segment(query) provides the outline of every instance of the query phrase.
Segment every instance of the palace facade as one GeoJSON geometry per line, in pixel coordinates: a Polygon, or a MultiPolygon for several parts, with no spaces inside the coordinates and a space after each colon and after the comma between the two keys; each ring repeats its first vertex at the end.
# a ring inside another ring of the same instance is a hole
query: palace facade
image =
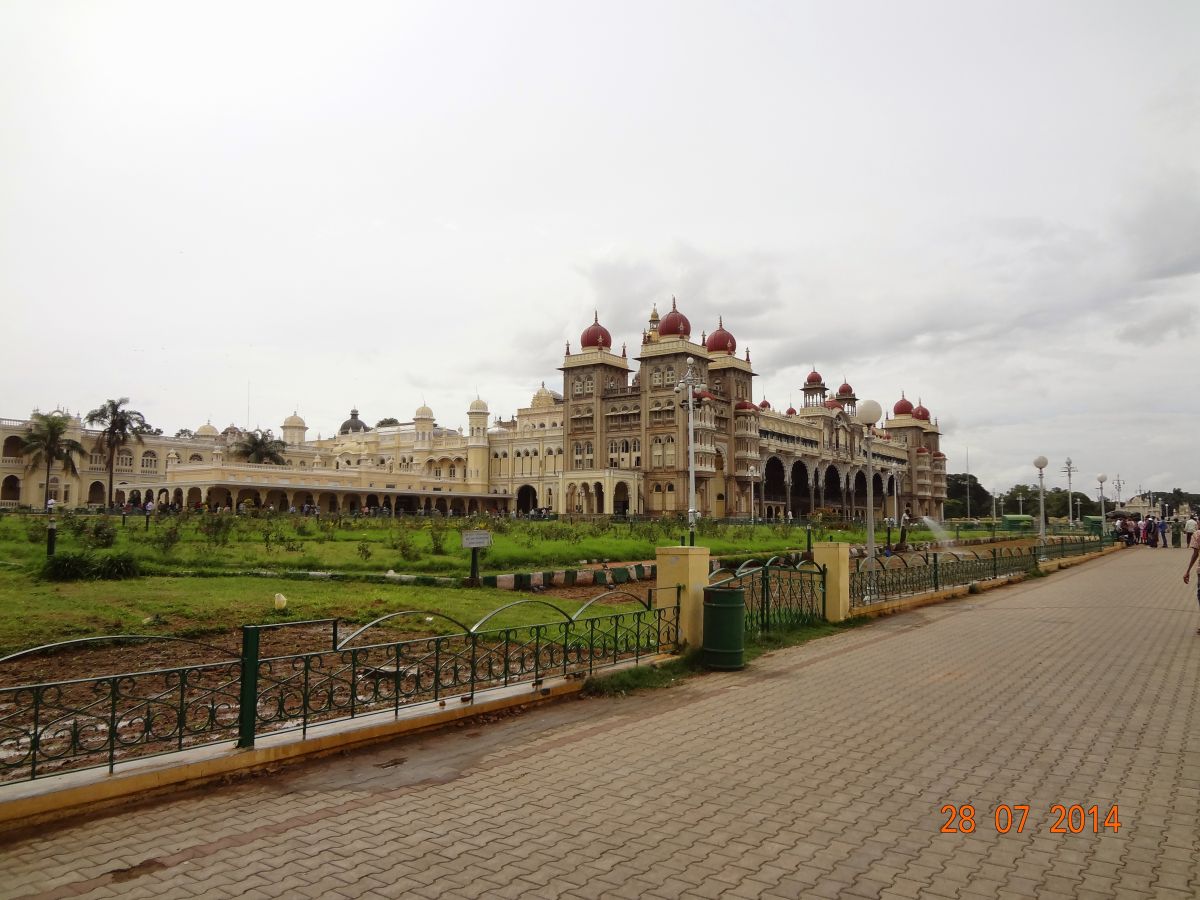
{"type": "MultiPolygon", "coordinates": [[[[611,333],[594,317],[573,352],[568,342],[561,367],[561,391],[540,387],[512,419],[491,421],[487,404],[478,397],[467,405],[467,429],[440,426],[429,406],[418,407],[410,421],[371,429],[354,409],[332,438],[309,440],[307,424],[296,413],[283,420],[279,435],[286,443],[286,465],[250,464],[235,458],[231,450],[244,433],[233,424],[220,431],[207,422],[190,437],[146,436],[120,450],[113,489],[117,503],[155,501],[189,507],[271,506],[278,510],[314,506],[325,512],[378,508],[397,513],[439,510],[446,514],[527,512],[538,508],[564,514],[685,514],[688,506],[688,389],[681,382],[692,372],[697,508],[704,517],[749,517],[752,503],[759,518],[804,518],[818,511],[851,519],[866,516],[866,478],[873,477],[874,515],[941,518],[946,491],[946,458],[939,448],[940,432],[928,409],[901,396],[872,441],[872,463],[868,467],[861,426],[854,419],[858,399],[848,382],[831,391],[817,370],[806,375],[800,408],[775,409],[765,398],[755,404],[754,377],[748,350],[738,357],[736,340],[719,319],[716,330],[694,341],[690,323],[673,301],[668,314],[651,313],[636,356],[615,352],[611,333]]],[[[29,467],[21,449],[28,420],[0,418],[0,507],[41,507],[46,475],[29,467]]],[[[108,494],[105,457],[93,451],[72,476],[56,467],[50,475],[50,496],[66,507],[104,506],[108,494]]],[[[72,436],[91,449],[98,437],[75,415],[72,436]]]]}

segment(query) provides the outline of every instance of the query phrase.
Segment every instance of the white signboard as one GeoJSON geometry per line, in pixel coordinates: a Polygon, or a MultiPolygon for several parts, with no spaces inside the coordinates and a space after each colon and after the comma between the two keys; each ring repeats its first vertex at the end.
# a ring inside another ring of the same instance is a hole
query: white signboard
{"type": "Polygon", "coordinates": [[[462,547],[467,549],[476,548],[484,548],[492,546],[492,533],[486,530],[468,530],[461,533],[462,543],[462,547]]]}

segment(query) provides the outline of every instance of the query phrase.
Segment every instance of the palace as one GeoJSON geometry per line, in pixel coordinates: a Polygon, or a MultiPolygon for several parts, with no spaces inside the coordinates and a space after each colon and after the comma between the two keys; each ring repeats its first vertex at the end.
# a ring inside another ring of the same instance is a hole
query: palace
{"type": "MultiPolygon", "coordinates": [[[[619,353],[597,315],[583,331],[576,352],[568,343],[561,367],[561,393],[542,385],[512,419],[489,422],[488,405],[479,397],[468,404],[466,429],[439,426],[432,410],[422,404],[407,423],[371,428],[354,409],[332,438],[309,440],[305,421],[295,413],[283,420],[280,436],[286,443],[286,465],[248,464],[230,452],[244,432],[232,424],[221,431],[206,422],[190,438],[147,435],[123,448],[115,460],[114,499],[120,504],[148,499],[190,507],[256,505],[280,510],[307,505],[329,512],[379,508],[395,513],[439,510],[445,514],[546,510],[564,514],[685,514],[688,506],[688,390],[681,382],[691,370],[697,509],[703,517],[750,517],[752,496],[756,515],[764,519],[801,518],[818,511],[852,519],[866,516],[866,478],[873,477],[874,517],[927,516],[940,520],[946,492],[946,458],[939,448],[940,432],[928,409],[901,396],[873,440],[869,467],[861,427],[854,419],[858,399],[848,382],[831,391],[817,370],[806,375],[800,408],[775,409],[765,398],[755,404],[749,351],[738,357],[736,340],[719,319],[715,330],[694,341],[690,323],[672,300],[672,309],[661,318],[655,308],[642,334],[639,354],[630,360],[624,344],[619,353]]],[[[28,420],[0,419],[0,507],[42,506],[46,471],[30,469],[21,449],[28,420]]],[[[107,498],[106,459],[95,452],[79,462],[77,477],[57,469],[50,474],[50,496],[63,506],[104,506],[107,498]]],[[[71,436],[90,449],[98,436],[75,415],[71,436]]]]}

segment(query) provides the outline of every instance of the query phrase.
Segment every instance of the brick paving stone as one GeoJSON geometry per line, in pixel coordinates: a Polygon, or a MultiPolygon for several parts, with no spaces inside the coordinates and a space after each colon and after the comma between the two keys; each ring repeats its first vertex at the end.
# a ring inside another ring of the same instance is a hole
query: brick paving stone
{"type": "Polygon", "coordinates": [[[466,741],[456,728],[288,768],[275,775],[191,793],[148,806],[20,835],[0,847],[0,897],[34,896],[58,887],[82,896],[327,897],[726,897],[871,897],[1196,896],[1200,879],[1194,838],[1200,831],[1200,652],[1194,596],[1179,581],[1182,556],[1134,548],[1045,579],[895,616],[757,659],[746,672],[707,675],[671,689],[612,701],[564,703],[488,725],[486,741],[466,741]],[[1120,832],[1052,834],[1053,804],[1108,807],[1120,804],[1120,832]],[[976,831],[942,835],[943,804],[974,804],[976,831]],[[1025,833],[997,834],[993,815],[999,805],[1029,804],[1025,833]],[[147,860],[160,862],[119,883],[109,874],[147,860]],[[405,764],[380,768],[402,754],[405,764]]]}

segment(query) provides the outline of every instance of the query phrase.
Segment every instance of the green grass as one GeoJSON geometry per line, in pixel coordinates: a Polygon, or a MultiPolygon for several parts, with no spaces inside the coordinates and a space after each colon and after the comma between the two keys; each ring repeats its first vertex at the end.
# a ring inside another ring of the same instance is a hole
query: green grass
{"type": "MultiPolygon", "coordinates": [[[[442,553],[435,552],[432,522],[423,518],[322,521],[282,515],[271,518],[235,517],[227,545],[209,543],[199,531],[199,516],[156,519],[146,532],[143,517],[131,516],[124,527],[115,516],[117,536],[113,552],[132,554],[146,571],[163,573],[313,570],[377,574],[392,570],[401,573],[464,576],[469,573],[470,553],[460,547],[459,528],[487,528],[493,532],[494,544],[481,555],[484,574],[536,571],[576,566],[581,560],[634,561],[653,559],[658,546],[676,544],[687,529],[682,522],[662,520],[633,523],[582,523],[454,519],[435,523],[444,530],[442,553]],[[160,539],[173,521],[179,522],[179,541],[167,550],[160,539]]],[[[697,541],[716,556],[736,559],[770,556],[788,550],[803,549],[807,536],[804,527],[780,525],[727,525],[701,522],[697,541]]],[[[44,516],[0,515],[0,565],[9,564],[33,572],[45,557],[44,516]]],[[[83,551],[86,545],[74,526],[95,518],[60,518],[58,546],[65,552],[83,551]]],[[[813,529],[813,540],[836,540],[860,543],[866,538],[862,530],[841,530],[813,529]]],[[[911,540],[929,540],[933,535],[915,530],[911,540]]]]}
{"type": "MultiPolygon", "coordinates": [[[[692,650],[686,654],[664,662],[627,669],[607,675],[593,676],[584,683],[583,692],[591,696],[621,696],[638,691],[672,686],[697,673],[704,671],[701,650],[692,650]]],[[[745,659],[748,665],[764,654],[787,647],[796,646],[818,638],[824,637],[867,624],[871,620],[865,616],[836,624],[822,623],[748,636],[745,645],[745,659]]]]}
{"type": "MultiPolygon", "coordinates": [[[[251,577],[205,579],[174,577],[149,577],[128,581],[38,582],[22,572],[0,569],[0,655],[55,641],[109,634],[132,633],[196,637],[227,632],[242,625],[336,617],[346,622],[364,624],[387,613],[406,610],[426,610],[446,615],[470,627],[490,612],[518,600],[537,600],[509,609],[488,623],[487,629],[556,621],[562,617],[546,603],[572,614],[581,602],[516,594],[510,591],[322,581],[289,581],[251,577]],[[274,593],[282,592],[289,602],[283,613],[274,608],[274,593]]],[[[460,630],[442,618],[406,617],[392,623],[391,628],[408,632],[448,633],[460,630]]],[[[617,611],[617,606],[591,607],[596,614],[617,611]]]]}

